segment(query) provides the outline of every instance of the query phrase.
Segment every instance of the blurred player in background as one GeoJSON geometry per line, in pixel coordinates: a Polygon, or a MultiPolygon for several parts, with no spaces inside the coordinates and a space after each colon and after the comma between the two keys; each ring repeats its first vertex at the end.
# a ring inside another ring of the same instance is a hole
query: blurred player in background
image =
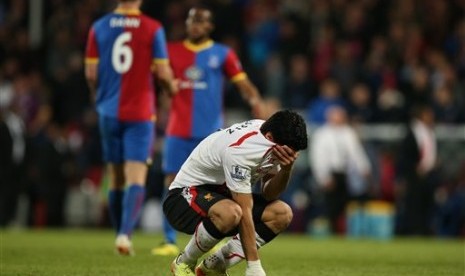
{"type": "MultiPolygon", "coordinates": [[[[175,177],[181,166],[195,147],[206,137],[223,126],[223,104],[224,82],[226,78],[234,83],[245,101],[250,105],[253,115],[258,118],[266,118],[263,101],[257,89],[247,77],[235,52],[227,46],[215,42],[209,37],[214,28],[212,10],[205,6],[196,6],[190,10],[186,21],[187,39],[181,42],[169,43],[168,50],[171,64],[175,76],[179,83],[179,93],[172,98],[169,118],[163,152],[163,170],[165,174],[165,186],[168,187],[175,177]]],[[[176,232],[165,219],[162,223],[166,241],[151,251],[155,255],[175,255],[180,252],[176,244],[176,232]]]]}
{"type": "MultiPolygon", "coordinates": [[[[309,158],[311,161],[311,167],[316,180],[323,192],[325,197],[325,207],[326,215],[330,223],[330,227],[333,234],[344,234],[344,222],[346,206],[351,199],[356,199],[356,197],[351,195],[349,176],[351,173],[357,175],[367,187],[371,178],[372,170],[368,157],[359,138],[355,130],[349,123],[346,110],[343,107],[336,105],[327,108],[325,115],[325,123],[316,129],[312,135],[311,148],[309,152],[309,158]]],[[[364,198],[361,195],[359,199],[364,198]]]]}
{"type": "Polygon", "coordinates": [[[292,220],[292,210],[287,204],[277,198],[286,189],[294,163],[300,150],[307,148],[307,137],[305,121],[297,113],[289,111],[278,111],[267,120],[252,120],[236,124],[226,129],[215,132],[203,140],[195,149],[183,165],[172,184],[163,205],[164,214],[176,229],[193,236],[184,250],[173,262],[171,266],[172,273],[177,276],[185,276],[194,275],[194,269],[199,258],[214,247],[223,237],[234,236],[223,247],[205,259],[196,269],[197,275],[227,275],[227,269],[245,259],[247,263],[246,276],[265,276],[259,257],[258,249],[272,240],[280,233],[285,230],[292,220]],[[259,193],[252,193],[254,183],[261,183],[259,193]]]}
{"type": "Polygon", "coordinates": [[[171,68],[169,67],[164,29],[159,22],[142,14],[140,10],[141,0],[119,0],[117,8],[94,23],[89,32],[86,52],[85,69],[86,78],[96,101],[103,149],[103,156],[106,163],[110,180],[110,188],[108,197],[110,216],[117,235],[115,246],[120,255],[133,255],[132,244],[130,238],[137,221],[144,200],[147,169],[146,162],[149,156],[154,133],[155,96],[152,70],[156,72],[156,76],[164,90],[175,94],[176,87],[173,81],[171,68]]]}

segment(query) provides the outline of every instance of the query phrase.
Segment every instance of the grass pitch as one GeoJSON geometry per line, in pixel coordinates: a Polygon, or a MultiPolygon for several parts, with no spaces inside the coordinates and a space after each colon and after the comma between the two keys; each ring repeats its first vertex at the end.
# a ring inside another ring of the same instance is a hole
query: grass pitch
{"type": "MultiPolygon", "coordinates": [[[[314,239],[309,236],[297,235],[282,235],[260,251],[262,262],[268,276],[295,276],[318,275],[343,276],[400,275],[411,276],[426,275],[465,276],[465,245],[463,240],[415,239],[397,239],[386,242],[367,240],[353,240],[340,238],[322,239],[314,239]]],[[[15,275],[22,276],[28,275],[32,276],[103,275],[150,275],[161,276],[170,275],[168,267],[173,257],[155,257],[150,254],[150,249],[162,240],[160,234],[135,233],[133,240],[137,255],[133,257],[120,257],[113,253],[114,234],[108,230],[97,231],[93,230],[41,230],[29,231],[0,230],[0,275],[5,276],[15,275]]],[[[244,275],[245,267],[243,263],[230,270],[232,276],[244,275]]],[[[188,236],[180,235],[180,245],[184,246],[188,240],[188,236]]]]}

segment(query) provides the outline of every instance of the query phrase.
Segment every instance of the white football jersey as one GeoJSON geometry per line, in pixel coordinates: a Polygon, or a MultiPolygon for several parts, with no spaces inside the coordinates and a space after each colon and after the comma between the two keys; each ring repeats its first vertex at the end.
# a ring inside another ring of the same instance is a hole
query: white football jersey
{"type": "Polygon", "coordinates": [[[240,193],[251,193],[253,184],[269,173],[276,173],[279,169],[279,164],[272,153],[272,148],[276,144],[269,140],[260,132],[260,128],[264,121],[262,120],[251,120],[236,124],[228,128],[220,130],[210,135],[206,138],[196,147],[182,166],[174,181],[170,186],[170,189],[179,188],[209,184],[223,185],[225,183],[229,190],[240,193]]]}

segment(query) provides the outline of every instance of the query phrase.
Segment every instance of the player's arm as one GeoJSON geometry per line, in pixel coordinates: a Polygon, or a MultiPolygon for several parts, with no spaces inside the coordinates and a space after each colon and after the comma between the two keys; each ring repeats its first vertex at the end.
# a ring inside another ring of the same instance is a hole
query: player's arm
{"type": "Polygon", "coordinates": [[[294,162],[298,157],[298,153],[286,146],[276,145],[273,149],[273,153],[279,162],[281,168],[276,174],[272,175],[268,175],[264,177],[262,187],[262,195],[268,200],[272,200],[277,199],[286,188],[289,182],[294,162]]]}
{"type": "Polygon", "coordinates": [[[171,96],[175,95],[178,91],[177,82],[174,78],[173,72],[168,62],[168,60],[165,61],[167,62],[156,61],[154,62],[154,66],[153,68],[155,75],[159,82],[161,86],[163,91],[165,91],[171,96]]]}
{"type": "Polygon", "coordinates": [[[224,68],[225,73],[235,85],[240,93],[242,97],[249,105],[251,107],[252,113],[256,118],[265,119],[268,117],[266,113],[265,106],[261,96],[258,90],[254,84],[249,80],[245,72],[243,71],[241,63],[234,51],[229,49],[225,59],[224,68]]]}
{"type": "Polygon", "coordinates": [[[92,99],[94,100],[96,94],[98,79],[98,65],[99,59],[98,46],[96,41],[95,32],[94,28],[91,28],[89,32],[88,37],[86,48],[85,63],[85,75],[88,86],[90,90],[92,99]]]}
{"type": "Polygon", "coordinates": [[[96,92],[97,86],[97,80],[98,74],[97,63],[86,63],[85,66],[85,75],[88,86],[90,90],[92,99],[95,99],[96,92]]]}
{"type": "Polygon", "coordinates": [[[242,98],[248,103],[252,111],[253,116],[257,118],[263,119],[267,119],[266,108],[261,96],[258,91],[255,85],[245,75],[245,78],[235,81],[234,83],[238,89],[241,94],[242,98]]]}
{"type": "Polygon", "coordinates": [[[232,192],[232,197],[235,202],[241,207],[242,211],[242,217],[239,226],[239,231],[241,238],[242,245],[244,250],[245,257],[247,261],[254,261],[259,260],[259,257],[255,239],[255,228],[252,215],[253,201],[252,194],[240,193],[232,192]]]}
{"type": "Polygon", "coordinates": [[[239,225],[239,232],[241,237],[241,241],[247,263],[246,276],[264,276],[266,275],[261,265],[256,244],[255,225],[254,225],[252,209],[253,209],[253,202],[251,180],[251,168],[254,164],[254,162],[250,161],[247,156],[242,153],[234,147],[228,147],[223,153],[223,167],[225,175],[226,184],[232,195],[232,199],[239,205],[242,211],[242,216],[239,225]]]}
{"type": "Polygon", "coordinates": [[[162,88],[165,91],[171,96],[176,94],[178,90],[177,83],[174,79],[173,72],[169,64],[168,54],[165,34],[164,29],[161,27],[155,31],[153,39],[153,63],[152,69],[162,88]]]}

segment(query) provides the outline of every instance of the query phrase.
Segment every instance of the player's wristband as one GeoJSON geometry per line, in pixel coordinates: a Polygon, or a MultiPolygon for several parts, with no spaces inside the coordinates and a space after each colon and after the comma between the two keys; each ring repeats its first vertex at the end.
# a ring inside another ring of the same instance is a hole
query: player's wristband
{"type": "Polygon", "coordinates": [[[261,267],[261,263],[260,260],[255,260],[257,261],[247,261],[247,267],[252,268],[256,268],[261,267]]]}
{"type": "Polygon", "coordinates": [[[266,274],[261,265],[260,259],[255,261],[247,261],[247,266],[245,276],[266,276],[266,274]]]}

